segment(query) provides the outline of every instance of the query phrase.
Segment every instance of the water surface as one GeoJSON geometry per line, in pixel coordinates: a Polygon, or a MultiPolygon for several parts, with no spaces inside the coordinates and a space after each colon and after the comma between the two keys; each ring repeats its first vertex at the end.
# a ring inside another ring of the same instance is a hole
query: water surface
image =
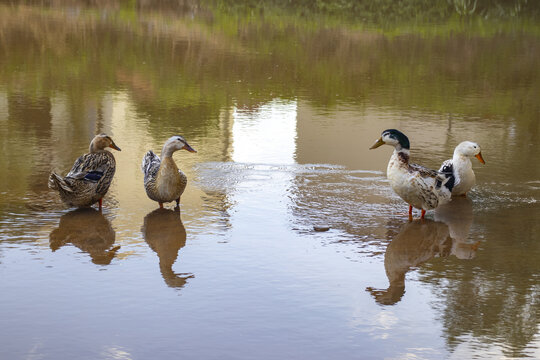
{"type": "Polygon", "coordinates": [[[392,31],[291,17],[233,15],[214,8],[160,9],[122,7],[46,7],[0,5],[0,178],[0,316],[2,320],[0,357],[8,359],[144,359],[148,358],[247,359],[355,359],[540,358],[540,221],[539,139],[540,45],[537,28],[529,24],[436,24],[419,29],[398,27],[392,31]],[[436,169],[463,139],[479,142],[487,165],[472,160],[478,184],[469,194],[427,214],[427,220],[407,221],[407,206],[390,189],[384,173],[392,149],[367,150],[385,128],[399,128],[410,137],[414,161],[436,169]],[[102,210],[66,208],[46,184],[50,170],[66,173],[96,133],[107,132],[123,151],[114,153],[118,169],[102,210]],[[146,150],[160,151],[166,138],[181,133],[199,153],[177,152],[173,158],[190,179],[178,212],[171,203],[163,211],[145,195],[140,164],[146,150]],[[329,232],[314,232],[313,226],[330,226],[329,232]]]}

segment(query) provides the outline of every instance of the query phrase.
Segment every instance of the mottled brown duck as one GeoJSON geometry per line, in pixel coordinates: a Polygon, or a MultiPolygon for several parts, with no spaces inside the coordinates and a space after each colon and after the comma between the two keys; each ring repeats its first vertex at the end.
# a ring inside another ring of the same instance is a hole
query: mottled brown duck
{"type": "Polygon", "coordinates": [[[370,149],[374,149],[384,144],[394,146],[394,151],[387,166],[387,177],[393,190],[405,201],[409,204],[409,219],[412,219],[412,208],[421,209],[421,218],[424,218],[426,210],[436,209],[439,205],[449,202],[451,199],[451,193],[454,183],[454,177],[452,173],[444,174],[434,170],[429,169],[420,165],[410,163],[410,145],[409,140],[406,135],[399,131],[394,129],[389,129],[382,132],[381,136],[370,149]]]}
{"type": "Polygon", "coordinates": [[[196,152],[187,142],[182,136],[176,135],[168,139],[164,145],[161,154],[161,159],[151,150],[144,155],[142,163],[142,170],[144,174],[144,187],[149,198],[159,203],[160,208],[163,208],[163,203],[176,201],[178,207],[179,205],[181,196],[186,188],[187,182],[187,177],[177,166],[172,157],[173,153],[178,150],[186,150],[190,152],[196,152]]]}
{"type": "Polygon", "coordinates": [[[107,192],[112,181],[116,167],[116,163],[113,154],[105,149],[109,147],[119,151],[121,150],[107,134],[99,134],[94,137],[90,144],[89,153],[80,156],[75,162],[69,173],[64,178],[53,172],[49,175],[48,187],[58,192],[62,201],[69,206],[80,207],[86,207],[98,202],[100,211],[102,208],[102,199],[107,192]]]}

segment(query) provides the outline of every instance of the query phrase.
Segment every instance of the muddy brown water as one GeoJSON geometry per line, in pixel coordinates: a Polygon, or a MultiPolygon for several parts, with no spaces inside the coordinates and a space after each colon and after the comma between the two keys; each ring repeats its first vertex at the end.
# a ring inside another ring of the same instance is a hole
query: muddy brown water
{"type": "Polygon", "coordinates": [[[0,359],[143,359],[147,358],[246,359],[355,359],[540,358],[540,195],[539,146],[540,45],[537,27],[486,24],[481,28],[450,24],[388,33],[375,29],[278,18],[239,18],[215,10],[178,12],[112,7],[91,8],[75,5],[51,7],[0,5],[0,307],[0,359]],[[480,143],[486,164],[472,160],[478,183],[467,198],[459,198],[437,211],[428,211],[426,221],[407,222],[407,207],[391,190],[384,175],[391,148],[368,149],[385,128],[400,128],[411,140],[414,161],[436,169],[463,139],[480,143]],[[117,170],[102,211],[67,209],[46,185],[51,170],[66,174],[75,159],[87,150],[90,139],[99,131],[109,134],[123,151],[115,153],[117,170]],[[177,152],[173,158],[190,179],[178,212],[171,203],[163,211],[144,194],[140,162],[148,149],[159,152],[166,138],[181,133],[199,153],[177,152]],[[331,227],[327,232],[314,232],[314,227],[331,227]]]}

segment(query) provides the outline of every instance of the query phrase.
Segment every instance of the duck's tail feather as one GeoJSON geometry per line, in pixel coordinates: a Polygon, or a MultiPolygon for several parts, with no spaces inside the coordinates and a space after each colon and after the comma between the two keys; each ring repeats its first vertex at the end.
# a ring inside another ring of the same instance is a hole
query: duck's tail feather
{"type": "Polygon", "coordinates": [[[151,165],[152,161],[155,161],[156,156],[157,157],[153,152],[154,151],[150,150],[144,155],[142,162],[141,167],[142,172],[146,174],[148,172],[149,168],[151,165]]]}
{"type": "Polygon", "coordinates": [[[161,161],[159,157],[151,150],[150,150],[144,155],[143,160],[141,165],[141,169],[144,175],[145,183],[151,177],[155,176],[156,173],[159,168],[161,161]]]}
{"type": "Polygon", "coordinates": [[[48,186],[50,189],[67,192],[73,192],[73,191],[71,187],[68,183],[66,183],[64,179],[55,173],[54,172],[50,174],[48,181],[48,186]]]}

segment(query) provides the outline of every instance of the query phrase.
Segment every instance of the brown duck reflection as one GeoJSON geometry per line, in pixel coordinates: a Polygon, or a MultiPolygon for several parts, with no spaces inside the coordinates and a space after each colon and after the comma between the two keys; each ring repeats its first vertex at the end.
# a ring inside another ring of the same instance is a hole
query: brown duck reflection
{"type": "Polygon", "coordinates": [[[444,223],[426,219],[422,220],[417,220],[404,224],[388,246],[385,255],[384,264],[386,272],[390,285],[387,289],[376,289],[369,287],[366,290],[372,294],[377,302],[383,305],[392,305],[400,301],[405,291],[405,275],[411,267],[415,267],[431,259],[436,256],[448,256],[452,245],[452,240],[449,235],[449,231],[448,226],[444,223]]]}
{"type": "Polygon", "coordinates": [[[59,226],[50,233],[50,247],[53,252],[65,245],[70,243],[87,253],[90,254],[93,263],[101,265],[106,265],[110,264],[120,246],[113,246],[115,241],[115,232],[112,227],[110,222],[97,210],[90,208],[80,208],[67,213],[60,218],[59,226]]]}
{"type": "Polygon", "coordinates": [[[178,274],[174,273],[172,267],[176,260],[180,249],[186,245],[186,232],[180,217],[180,212],[177,207],[175,210],[163,209],[156,209],[145,216],[142,230],[144,238],[152,250],[156,252],[159,258],[160,269],[163,279],[169,287],[178,288],[182,288],[186,283],[188,279],[194,277],[192,274],[178,274]]]}
{"type": "Polygon", "coordinates": [[[375,298],[378,303],[385,305],[391,305],[399,302],[405,291],[405,274],[410,268],[415,267],[437,256],[446,256],[453,255],[460,259],[474,259],[479,243],[472,243],[468,241],[469,232],[473,221],[472,201],[465,197],[456,197],[449,203],[439,207],[435,211],[435,221],[429,220],[419,220],[407,223],[401,227],[398,233],[392,239],[386,250],[384,263],[387,276],[391,285],[385,290],[366,288],[375,298]]]}

